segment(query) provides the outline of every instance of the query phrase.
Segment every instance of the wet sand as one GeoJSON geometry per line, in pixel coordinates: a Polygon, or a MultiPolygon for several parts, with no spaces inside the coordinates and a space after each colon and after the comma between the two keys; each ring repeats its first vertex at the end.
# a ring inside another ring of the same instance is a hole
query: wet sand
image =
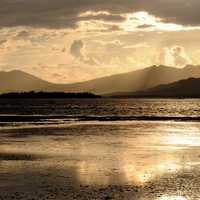
{"type": "Polygon", "coordinates": [[[159,200],[187,200],[200,199],[200,124],[193,122],[172,122],[142,121],[86,122],[75,122],[64,126],[38,127],[21,127],[9,129],[3,128],[0,131],[0,199],[4,200],[11,199],[21,199],[34,200],[53,199],[57,200],[68,199],[102,199],[159,200]]]}

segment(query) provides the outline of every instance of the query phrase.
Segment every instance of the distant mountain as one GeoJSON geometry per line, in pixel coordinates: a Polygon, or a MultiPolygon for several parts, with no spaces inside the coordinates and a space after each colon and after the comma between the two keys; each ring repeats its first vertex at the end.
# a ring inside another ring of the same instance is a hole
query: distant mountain
{"type": "Polygon", "coordinates": [[[198,97],[199,99],[200,95],[200,87],[199,89],[200,83],[200,78],[188,78],[190,79],[182,80],[178,81],[170,84],[162,85],[143,91],[128,93],[122,95],[119,97],[174,97],[183,98],[187,97],[187,98],[191,97],[195,98],[198,97]]]}
{"type": "Polygon", "coordinates": [[[189,65],[182,69],[172,67],[162,66],[154,66],[139,70],[127,73],[119,74],[111,76],[96,79],[84,82],[77,83],[71,84],[54,84],[40,79],[34,76],[21,71],[16,70],[8,72],[0,72],[0,92],[9,92],[30,91],[34,90],[35,91],[61,92],[88,92],[98,94],[107,94],[119,92],[132,92],[144,90],[157,86],[161,84],[166,84],[174,82],[182,79],[186,79],[192,77],[196,78],[200,78],[200,66],[189,65]]]}
{"type": "Polygon", "coordinates": [[[185,68],[181,69],[176,68],[172,67],[162,66],[154,66],[139,70],[127,73],[119,74],[101,78],[88,81],[74,84],[66,85],[60,85],[56,87],[60,89],[59,90],[71,92],[90,92],[98,94],[108,94],[118,92],[128,92],[144,90],[150,88],[157,86],[161,84],[166,84],[174,82],[182,79],[186,79],[192,77],[200,78],[200,66],[190,66],[186,66],[185,68]]]}
{"type": "Polygon", "coordinates": [[[43,89],[48,87],[52,85],[48,82],[40,79],[34,76],[29,74],[22,71],[16,70],[12,70],[14,71],[7,72],[1,71],[0,74],[0,92],[4,93],[7,92],[26,91],[36,90],[37,91],[43,90],[43,89]]]}

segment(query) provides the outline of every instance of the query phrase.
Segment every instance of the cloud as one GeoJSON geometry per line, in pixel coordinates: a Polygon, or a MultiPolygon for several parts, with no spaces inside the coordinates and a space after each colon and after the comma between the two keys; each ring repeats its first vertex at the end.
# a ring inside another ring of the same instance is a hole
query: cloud
{"type": "Polygon", "coordinates": [[[122,48],[126,45],[119,40],[104,41],[100,40],[94,40],[96,41],[92,41],[94,42],[98,45],[108,49],[111,49],[109,48],[113,49],[114,47],[114,49],[118,48],[122,48]]]}
{"type": "Polygon", "coordinates": [[[97,60],[97,59],[90,57],[83,52],[85,46],[84,45],[83,41],[81,40],[74,40],[71,46],[70,51],[71,55],[75,57],[75,58],[81,62],[82,62],[89,65],[97,65],[100,63],[97,60]]]}
{"type": "Polygon", "coordinates": [[[162,49],[158,56],[157,60],[157,64],[163,64],[169,66],[183,67],[188,64],[192,64],[192,62],[188,55],[186,53],[184,47],[180,46],[173,46],[170,48],[166,47],[162,49]]]}
{"type": "Polygon", "coordinates": [[[144,51],[148,51],[149,45],[146,43],[142,41],[138,42],[137,41],[139,41],[137,36],[136,41],[131,40],[132,41],[127,41],[124,39],[103,40],[94,40],[92,41],[91,54],[93,58],[95,58],[100,61],[102,65],[109,66],[114,66],[120,68],[120,67],[124,68],[131,65],[132,67],[135,66],[138,59],[143,60],[142,56],[144,53],[144,51]]]}
{"type": "Polygon", "coordinates": [[[74,40],[71,46],[70,51],[71,55],[72,55],[77,58],[81,60],[84,58],[83,53],[82,55],[82,50],[84,46],[83,41],[81,40],[74,40]]]}
{"type": "Polygon", "coordinates": [[[95,0],[94,1],[90,0],[56,0],[58,1],[52,0],[42,0],[44,1],[36,0],[22,1],[16,0],[10,1],[4,0],[6,1],[0,1],[0,10],[1,16],[0,27],[5,27],[26,26],[40,28],[58,29],[59,28],[77,28],[79,22],[84,21],[88,21],[92,20],[97,21],[119,22],[125,20],[125,16],[123,16],[119,13],[113,13],[101,11],[101,7],[102,2],[95,0]],[[99,9],[97,6],[100,5],[99,9]]]}
{"type": "Polygon", "coordinates": [[[1,41],[0,39],[0,45],[2,45],[8,41],[6,39],[2,39],[1,41]]]}
{"type": "Polygon", "coordinates": [[[128,44],[124,42],[123,42],[120,40],[116,39],[116,40],[107,41],[97,40],[92,41],[96,43],[96,44],[101,46],[105,48],[109,51],[115,51],[116,49],[117,53],[119,51],[126,51],[126,54],[127,52],[132,50],[133,51],[139,48],[147,48],[150,46],[144,42],[131,44],[130,43],[128,44]]]}
{"type": "Polygon", "coordinates": [[[30,34],[28,31],[24,30],[20,31],[18,34],[17,32],[16,39],[25,39],[29,38],[30,34]]]}
{"type": "Polygon", "coordinates": [[[159,53],[158,57],[156,59],[156,63],[160,65],[161,64],[165,65],[170,66],[174,65],[173,58],[173,56],[172,56],[169,48],[167,47],[166,47],[162,49],[159,53]]]}
{"type": "Polygon", "coordinates": [[[172,55],[174,59],[174,65],[177,66],[184,66],[188,64],[191,64],[192,62],[188,55],[186,53],[184,48],[180,46],[175,46],[170,50],[172,51],[172,55]]]}
{"type": "Polygon", "coordinates": [[[118,22],[126,20],[126,17],[120,14],[113,14],[109,12],[102,11],[96,12],[86,11],[88,12],[81,13],[77,19],[77,20],[81,21],[98,20],[105,21],[118,22]]]}
{"type": "Polygon", "coordinates": [[[199,10],[200,4],[200,0],[151,0],[108,0],[44,0],[8,0],[0,0],[0,15],[1,13],[0,27],[27,26],[33,27],[54,28],[77,28],[77,22],[84,20],[99,20],[111,22],[119,22],[123,20],[125,14],[142,11],[148,12],[150,14],[160,18],[164,21],[177,24],[181,24],[187,26],[200,26],[200,14],[199,10]],[[83,13],[87,13],[87,15],[79,15],[83,13]]]}
{"type": "Polygon", "coordinates": [[[154,28],[156,26],[149,24],[141,24],[143,25],[139,25],[135,28],[142,29],[154,28]]]}

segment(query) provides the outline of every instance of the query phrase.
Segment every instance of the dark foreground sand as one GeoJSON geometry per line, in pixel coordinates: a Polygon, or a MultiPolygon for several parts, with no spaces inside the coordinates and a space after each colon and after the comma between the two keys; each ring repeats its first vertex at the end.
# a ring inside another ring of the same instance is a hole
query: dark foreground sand
{"type": "MultiPolygon", "coordinates": [[[[193,176],[186,173],[182,174],[177,174],[173,176],[166,176],[160,179],[153,182],[150,182],[143,186],[117,185],[112,185],[95,187],[84,185],[80,185],[72,186],[64,181],[63,179],[63,183],[60,177],[53,177],[57,180],[45,180],[45,175],[40,174],[40,182],[34,182],[30,185],[14,187],[1,187],[1,199],[28,199],[32,200],[41,199],[41,200],[50,199],[62,200],[67,199],[84,199],[82,200],[91,199],[130,199],[135,200],[133,199],[143,200],[147,199],[174,200],[199,199],[200,187],[199,180],[200,176],[196,174],[193,176]],[[59,179],[61,183],[56,183],[59,179]],[[33,185],[37,184],[37,187],[33,186],[33,185]]],[[[33,181],[34,177],[25,177],[31,181],[33,181]]]]}
{"type": "Polygon", "coordinates": [[[102,122],[90,124],[89,123],[79,124],[75,124],[64,127],[56,127],[5,129],[1,129],[0,134],[0,199],[5,200],[14,199],[37,200],[43,200],[48,199],[57,200],[84,199],[82,200],[105,199],[156,200],[193,200],[200,199],[200,133],[199,129],[200,125],[196,123],[167,122],[129,122],[121,124],[117,122],[114,123],[102,122]]]}

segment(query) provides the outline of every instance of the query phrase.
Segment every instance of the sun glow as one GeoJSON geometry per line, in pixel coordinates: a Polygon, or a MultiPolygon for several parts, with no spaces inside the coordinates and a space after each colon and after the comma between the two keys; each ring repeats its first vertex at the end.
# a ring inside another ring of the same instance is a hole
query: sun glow
{"type": "Polygon", "coordinates": [[[158,200],[187,200],[185,197],[181,196],[163,196],[158,200]]]}
{"type": "Polygon", "coordinates": [[[151,31],[156,30],[175,31],[182,30],[184,26],[180,25],[171,23],[164,23],[162,19],[149,14],[150,13],[146,12],[142,11],[144,12],[138,12],[130,14],[129,14],[126,16],[127,20],[122,24],[122,28],[126,31],[137,31],[138,29],[151,31]]]}
{"type": "Polygon", "coordinates": [[[96,16],[101,15],[109,15],[112,13],[105,11],[100,11],[96,12],[92,11],[85,11],[87,12],[80,13],[79,16],[80,17],[96,16]]]}
{"type": "Polygon", "coordinates": [[[156,161],[151,159],[147,160],[143,163],[143,166],[138,165],[140,164],[135,164],[134,162],[131,164],[124,164],[123,169],[125,176],[129,183],[144,184],[151,180],[152,179],[165,173],[168,172],[172,173],[177,171],[180,170],[181,166],[178,164],[176,159],[171,158],[165,161],[162,161],[162,163],[156,163],[156,161]]]}
{"type": "Polygon", "coordinates": [[[199,130],[196,128],[191,126],[190,128],[190,132],[188,131],[183,132],[183,130],[181,129],[171,129],[171,133],[162,138],[162,140],[161,142],[165,145],[180,146],[178,147],[184,146],[184,148],[192,146],[198,146],[200,145],[199,130]]]}

